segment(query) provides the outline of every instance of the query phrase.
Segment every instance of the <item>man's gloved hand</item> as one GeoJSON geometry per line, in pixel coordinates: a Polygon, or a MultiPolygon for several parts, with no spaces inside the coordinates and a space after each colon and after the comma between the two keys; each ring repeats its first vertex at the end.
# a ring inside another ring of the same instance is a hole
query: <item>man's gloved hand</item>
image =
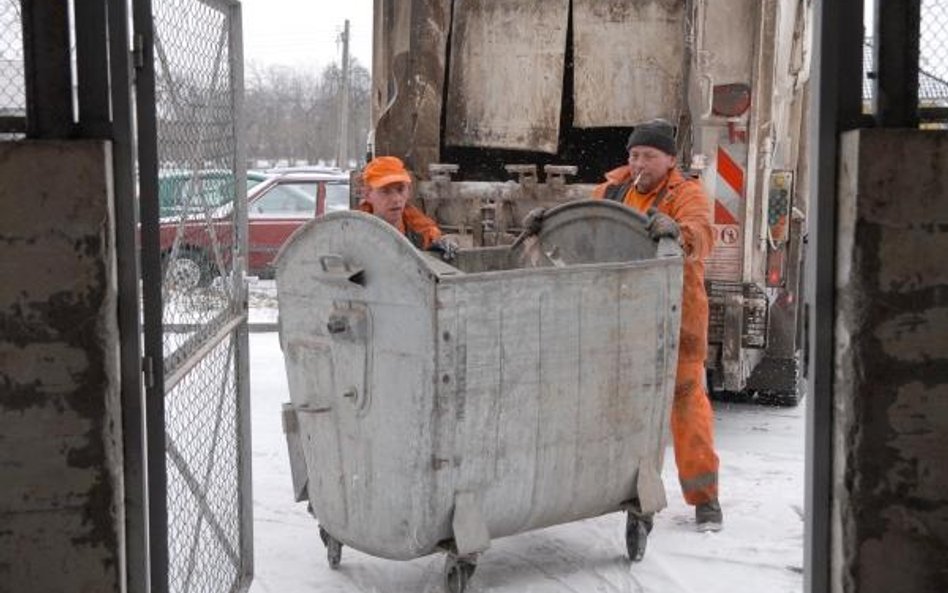
{"type": "Polygon", "coordinates": [[[453,239],[448,237],[442,236],[431,243],[429,250],[432,251],[440,252],[443,260],[447,262],[453,261],[455,258],[459,249],[458,243],[453,239]]]}
{"type": "Polygon", "coordinates": [[[664,237],[678,240],[680,236],[680,228],[676,221],[666,214],[659,212],[652,207],[648,212],[648,220],[646,228],[651,238],[656,241],[664,237]]]}
{"type": "Polygon", "coordinates": [[[529,211],[522,221],[522,225],[527,236],[537,235],[540,233],[545,216],[546,208],[538,207],[529,211]]]}

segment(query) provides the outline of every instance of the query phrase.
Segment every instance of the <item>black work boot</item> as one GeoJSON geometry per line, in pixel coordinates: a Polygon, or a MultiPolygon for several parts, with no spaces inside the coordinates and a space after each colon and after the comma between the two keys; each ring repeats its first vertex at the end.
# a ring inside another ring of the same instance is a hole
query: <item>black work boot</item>
{"type": "Polygon", "coordinates": [[[703,532],[713,532],[720,531],[723,526],[723,515],[720,504],[716,498],[705,503],[698,504],[695,509],[696,525],[698,531],[703,532]]]}

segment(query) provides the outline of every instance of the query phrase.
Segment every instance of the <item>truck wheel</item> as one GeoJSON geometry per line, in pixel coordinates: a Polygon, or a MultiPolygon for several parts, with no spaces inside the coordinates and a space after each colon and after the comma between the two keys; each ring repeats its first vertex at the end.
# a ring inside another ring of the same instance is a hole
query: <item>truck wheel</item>
{"type": "Polygon", "coordinates": [[[459,558],[451,554],[447,554],[444,570],[444,577],[445,591],[448,593],[463,593],[466,589],[468,583],[476,568],[476,564],[474,561],[459,558]]]}
{"type": "Polygon", "coordinates": [[[778,407],[793,407],[797,406],[802,396],[797,391],[759,391],[753,393],[750,400],[760,404],[778,407]]]}
{"type": "Polygon", "coordinates": [[[800,396],[797,392],[785,392],[783,393],[775,393],[771,396],[774,405],[782,407],[795,407],[799,404],[800,396]]]}

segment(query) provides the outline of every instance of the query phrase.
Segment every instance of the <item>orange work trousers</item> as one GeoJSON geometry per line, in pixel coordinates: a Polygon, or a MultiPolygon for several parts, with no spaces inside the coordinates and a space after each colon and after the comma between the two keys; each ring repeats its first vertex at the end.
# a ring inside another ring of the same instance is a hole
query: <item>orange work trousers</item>
{"type": "Polygon", "coordinates": [[[698,505],[718,498],[718,472],[719,460],[713,446],[713,412],[705,388],[705,368],[702,361],[694,362],[678,362],[675,392],[671,416],[671,425],[676,463],[680,482],[685,500],[689,505],[698,505]]]}

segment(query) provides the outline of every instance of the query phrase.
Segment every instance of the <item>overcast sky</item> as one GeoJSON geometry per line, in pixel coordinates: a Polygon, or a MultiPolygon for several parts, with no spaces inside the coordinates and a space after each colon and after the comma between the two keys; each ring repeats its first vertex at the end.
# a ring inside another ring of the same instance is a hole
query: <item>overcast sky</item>
{"type": "Polygon", "coordinates": [[[275,64],[304,68],[312,68],[318,72],[333,62],[341,62],[342,47],[339,42],[346,18],[350,21],[350,53],[367,69],[371,69],[372,25],[373,0],[242,0],[245,61],[264,65],[275,64]]]}

